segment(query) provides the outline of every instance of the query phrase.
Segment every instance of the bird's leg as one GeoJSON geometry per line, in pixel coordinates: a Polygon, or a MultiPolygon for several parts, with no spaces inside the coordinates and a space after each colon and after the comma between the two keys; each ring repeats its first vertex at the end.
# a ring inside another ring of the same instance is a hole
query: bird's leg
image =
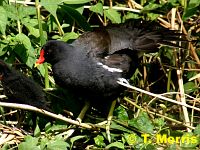
{"type": "MultiPolygon", "coordinates": [[[[85,101],[85,104],[80,113],[76,120],[80,123],[81,123],[83,118],[84,118],[86,112],[90,106],[90,102],[89,101],[85,101]]],[[[75,131],[75,129],[71,128],[73,129],[68,130],[67,133],[66,137],[64,138],[68,139],[75,131]]],[[[76,127],[73,125],[71,126],[69,127],[76,127]]]]}
{"type": "Polygon", "coordinates": [[[111,143],[110,130],[110,126],[113,115],[113,113],[116,103],[117,100],[114,100],[111,105],[107,119],[106,129],[106,133],[108,138],[109,143],[111,143]]]}
{"type": "Polygon", "coordinates": [[[23,110],[18,110],[17,114],[17,118],[18,122],[16,126],[17,128],[21,128],[22,122],[24,121],[25,117],[25,111],[23,110]]]}
{"type": "Polygon", "coordinates": [[[86,112],[90,106],[90,102],[89,101],[85,101],[85,104],[80,113],[78,117],[77,118],[77,122],[78,120],[80,124],[81,123],[83,118],[84,118],[86,112]]]}

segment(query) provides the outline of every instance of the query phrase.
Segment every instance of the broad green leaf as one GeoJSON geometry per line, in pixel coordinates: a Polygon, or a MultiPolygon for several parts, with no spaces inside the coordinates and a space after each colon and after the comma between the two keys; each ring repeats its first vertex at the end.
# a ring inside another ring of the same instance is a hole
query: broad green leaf
{"type": "Polygon", "coordinates": [[[76,33],[74,32],[68,32],[70,33],[65,33],[62,39],[63,41],[67,42],[67,41],[72,39],[76,39],[80,36],[76,33]]]}
{"type": "Polygon", "coordinates": [[[104,13],[106,17],[112,21],[112,23],[121,23],[121,17],[120,12],[119,14],[116,10],[112,9],[106,9],[108,10],[104,10],[104,13]]]}
{"type": "Polygon", "coordinates": [[[115,147],[119,149],[124,149],[124,144],[120,142],[115,142],[113,143],[112,143],[106,146],[105,149],[109,149],[113,147],[115,147]]]}
{"type": "Polygon", "coordinates": [[[197,7],[200,5],[200,1],[198,0],[190,0],[188,6],[189,9],[197,7]]]}
{"type": "Polygon", "coordinates": [[[185,133],[181,138],[180,142],[180,146],[184,148],[196,148],[196,147],[199,143],[199,137],[198,137],[191,132],[189,133],[185,133]]]}
{"type": "Polygon", "coordinates": [[[8,16],[7,18],[7,13],[5,9],[1,6],[0,7],[0,32],[5,35],[6,28],[7,24],[7,20],[8,16]]]}
{"type": "Polygon", "coordinates": [[[19,41],[19,43],[24,45],[24,46],[27,50],[32,48],[30,40],[25,34],[21,33],[20,33],[18,34],[17,34],[15,38],[18,43],[19,41]]]}
{"type": "Polygon", "coordinates": [[[196,14],[199,9],[198,7],[193,7],[195,8],[187,8],[184,12],[183,17],[183,21],[184,21],[192,16],[196,14]]]}
{"type": "Polygon", "coordinates": [[[49,142],[50,142],[48,138],[44,137],[45,138],[41,138],[40,142],[40,146],[41,150],[45,149],[48,143],[49,142]]]}
{"type": "Polygon", "coordinates": [[[35,63],[36,59],[35,55],[34,50],[31,45],[30,39],[25,35],[23,33],[19,33],[21,34],[16,35],[15,40],[18,44],[16,45],[14,51],[15,49],[15,51],[25,64],[31,68],[32,68],[35,63]]]}
{"type": "Polygon", "coordinates": [[[37,146],[38,144],[38,138],[33,137],[29,135],[25,137],[25,142],[20,143],[18,147],[18,150],[40,150],[39,146],[37,146]]]}
{"type": "Polygon", "coordinates": [[[97,13],[99,13],[102,17],[103,15],[103,4],[101,3],[97,3],[97,4],[90,7],[89,10],[94,12],[97,13]]]}
{"type": "Polygon", "coordinates": [[[138,19],[142,17],[138,14],[130,12],[126,12],[128,13],[124,16],[123,17],[123,21],[127,20],[128,19],[138,19]]]}
{"type": "Polygon", "coordinates": [[[126,133],[125,132],[124,136],[126,140],[126,142],[130,145],[136,145],[136,144],[144,142],[144,141],[145,140],[140,137],[135,133],[128,134],[126,133]]]}
{"type": "Polygon", "coordinates": [[[17,9],[19,19],[21,19],[22,21],[22,19],[31,15],[36,15],[35,7],[30,6],[28,7],[23,5],[19,5],[21,6],[17,9]]]}
{"type": "Polygon", "coordinates": [[[19,19],[19,18],[16,7],[13,5],[5,5],[4,7],[5,11],[6,9],[7,17],[12,19],[15,20],[19,19]]]}
{"type": "Polygon", "coordinates": [[[141,112],[137,118],[134,118],[129,121],[129,125],[138,129],[143,132],[148,133],[153,133],[154,126],[153,125],[150,119],[147,114],[148,113],[141,112]]]}
{"type": "Polygon", "coordinates": [[[101,147],[105,146],[104,139],[104,137],[100,135],[97,135],[94,139],[95,144],[100,147],[101,147]]]}
{"type": "Polygon", "coordinates": [[[84,17],[76,10],[71,7],[70,7],[66,5],[62,5],[61,7],[63,11],[64,12],[74,20],[75,20],[77,24],[85,30],[87,31],[91,30],[91,29],[90,25],[89,25],[84,17]]]}
{"type": "Polygon", "coordinates": [[[63,0],[61,1],[67,4],[82,4],[87,3],[93,0],[63,0]]]}
{"type": "Polygon", "coordinates": [[[183,20],[185,20],[192,16],[196,14],[199,9],[200,3],[200,1],[198,0],[190,0],[188,6],[184,11],[183,16],[183,20]]]}
{"type": "Polygon", "coordinates": [[[29,34],[35,36],[37,38],[39,38],[40,34],[39,31],[40,30],[35,28],[29,24],[25,24],[25,25],[29,31],[29,34]]]}
{"type": "Polygon", "coordinates": [[[151,13],[147,13],[148,18],[150,18],[152,20],[156,20],[160,15],[161,14],[151,13]]]}
{"type": "Polygon", "coordinates": [[[144,11],[149,11],[154,10],[163,6],[160,4],[151,3],[147,5],[141,10],[144,11]]]}
{"type": "Polygon", "coordinates": [[[47,9],[55,18],[57,16],[56,13],[58,7],[58,3],[59,4],[63,1],[61,0],[55,0],[57,1],[53,0],[41,0],[41,5],[45,7],[45,9],[47,9]]]}
{"type": "Polygon", "coordinates": [[[52,140],[47,144],[46,149],[51,150],[66,150],[67,146],[67,143],[63,140],[52,140]]]}
{"type": "Polygon", "coordinates": [[[118,119],[121,120],[125,121],[129,120],[128,114],[126,110],[124,110],[126,109],[121,106],[119,106],[115,111],[116,114],[118,119]]]}

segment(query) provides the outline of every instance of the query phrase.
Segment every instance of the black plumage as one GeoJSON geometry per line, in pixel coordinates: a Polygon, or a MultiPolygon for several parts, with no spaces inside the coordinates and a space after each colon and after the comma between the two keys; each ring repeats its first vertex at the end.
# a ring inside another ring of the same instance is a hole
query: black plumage
{"type": "Polygon", "coordinates": [[[130,78],[137,67],[138,63],[138,53],[142,51],[147,52],[153,52],[158,51],[159,47],[161,44],[173,46],[177,46],[171,41],[180,41],[185,40],[184,36],[180,37],[181,34],[159,26],[157,24],[144,22],[137,22],[131,21],[125,24],[110,26],[112,27],[98,28],[93,31],[84,33],[80,37],[70,44],[60,41],[52,40],[47,42],[43,47],[40,53],[40,57],[36,64],[40,64],[44,62],[48,62],[52,65],[53,75],[57,84],[64,88],[70,89],[75,93],[87,98],[89,100],[94,103],[104,100],[114,100],[124,88],[116,82],[122,78],[130,78]]]}
{"type": "Polygon", "coordinates": [[[32,80],[29,78],[13,69],[10,68],[4,61],[0,60],[0,77],[1,83],[3,87],[5,95],[8,97],[9,102],[11,102],[23,104],[28,104],[42,109],[49,110],[51,110],[50,109],[46,100],[46,96],[44,92],[43,91],[42,87],[41,87],[32,80]]]}

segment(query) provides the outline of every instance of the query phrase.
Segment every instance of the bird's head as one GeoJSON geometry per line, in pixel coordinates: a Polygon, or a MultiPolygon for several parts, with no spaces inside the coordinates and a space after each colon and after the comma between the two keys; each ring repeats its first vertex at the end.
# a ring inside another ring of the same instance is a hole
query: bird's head
{"type": "Polygon", "coordinates": [[[62,41],[52,40],[51,40],[47,42],[42,48],[40,52],[40,56],[35,65],[37,66],[42,63],[47,62],[53,65],[53,64],[57,62],[64,57],[63,55],[68,48],[69,47],[70,47],[69,45],[62,41]]]}

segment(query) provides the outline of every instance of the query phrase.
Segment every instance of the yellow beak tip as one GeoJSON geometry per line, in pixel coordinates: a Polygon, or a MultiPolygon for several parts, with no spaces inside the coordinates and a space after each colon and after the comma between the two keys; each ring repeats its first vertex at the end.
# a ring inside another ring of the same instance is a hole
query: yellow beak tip
{"type": "Polygon", "coordinates": [[[39,63],[35,63],[34,68],[38,67],[40,64],[39,63]]]}

